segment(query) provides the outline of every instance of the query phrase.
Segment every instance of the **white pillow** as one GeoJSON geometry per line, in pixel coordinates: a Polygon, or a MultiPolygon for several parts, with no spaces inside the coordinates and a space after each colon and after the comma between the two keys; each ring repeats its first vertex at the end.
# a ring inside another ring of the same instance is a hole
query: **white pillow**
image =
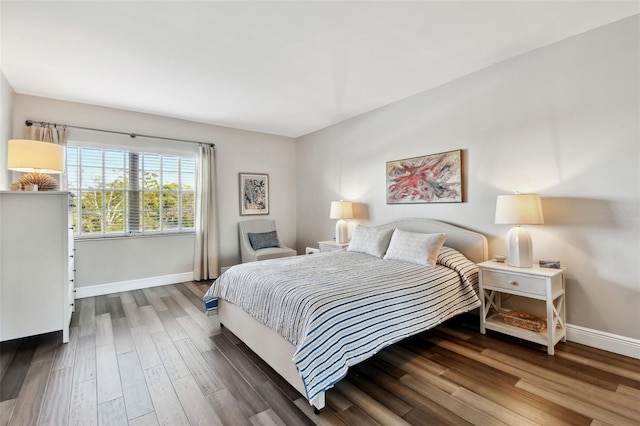
{"type": "Polygon", "coordinates": [[[346,251],[360,252],[382,258],[386,251],[390,240],[393,229],[387,229],[383,230],[374,228],[369,228],[358,225],[355,230],[354,234],[346,251]]]}
{"type": "Polygon", "coordinates": [[[447,235],[441,233],[435,234],[426,234],[404,231],[396,229],[393,234],[384,259],[401,261],[428,266],[435,267],[438,254],[443,245],[447,235]]]}

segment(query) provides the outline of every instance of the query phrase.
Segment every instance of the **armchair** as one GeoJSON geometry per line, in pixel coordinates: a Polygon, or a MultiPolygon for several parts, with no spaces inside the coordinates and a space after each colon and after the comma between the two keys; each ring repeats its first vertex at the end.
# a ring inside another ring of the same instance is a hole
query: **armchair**
{"type": "Polygon", "coordinates": [[[286,246],[278,235],[277,239],[280,247],[271,247],[254,250],[250,242],[248,233],[264,233],[276,231],[276,225],[274,220],[266,220],[260,219],[258,220],[250,220],[239,222],[239,234],[242,263],[292,256],[298,255],[296,251],[286,246]]]}

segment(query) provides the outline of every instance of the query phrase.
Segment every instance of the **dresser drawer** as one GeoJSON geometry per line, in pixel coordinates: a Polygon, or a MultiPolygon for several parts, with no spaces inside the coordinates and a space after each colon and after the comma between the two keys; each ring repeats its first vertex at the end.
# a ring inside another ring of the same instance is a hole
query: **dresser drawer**
{"type": "Polygon", "coordinates": [[[503,272],[499,272],[484,269],[482,272],[483,285],[507,290],[515,291],[544,296],[545,294],[545,279],[540,277],[528,276],[503,272]]]}

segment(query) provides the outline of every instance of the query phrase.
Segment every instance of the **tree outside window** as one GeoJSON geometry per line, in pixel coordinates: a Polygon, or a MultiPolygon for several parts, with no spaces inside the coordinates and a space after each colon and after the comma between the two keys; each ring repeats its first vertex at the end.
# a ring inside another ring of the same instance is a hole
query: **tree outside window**
{"type": "Polygon", "coordinates": [[[69,145],[67,149],[67,168],[69,189],[78,199],[74,213],[74,221],[77,236],[112,236],[130,234],[148,234],[193,231],[195,220],[195,158],[92,148],[69,145]]]}

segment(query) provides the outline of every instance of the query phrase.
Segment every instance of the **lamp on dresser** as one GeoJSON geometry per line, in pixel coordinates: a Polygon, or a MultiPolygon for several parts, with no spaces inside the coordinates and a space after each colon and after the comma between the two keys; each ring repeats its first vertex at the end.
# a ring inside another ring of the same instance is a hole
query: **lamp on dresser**
{"type": "Polygon", "coordinates": [[[7,161],[7,168],[10,170],[28,173],[19,179],[19,183],[29,183],[38,185],[38,190],[56,189],[57,181],[46,174],[60,174],[64,172],[65,166],[65,151],[64,146],[55,143],[31,140],[8,140],[7,161]]]}
{"type": "Polygon", "coordinates": [[[344,219],[353,219],[353,210],[351,202],[340,200],[342,201],[335,201],[331,202],[330,219],[337,219],[336,228],[335,239],[337,243],[346,243],[348,239],[348,230],[346,222],[344,219]]]}
{"type": "Polygon", "coordinates": [[[512,195],[499,195],[497,199],[495,217],[495,224],[508,224],[515,225],[508,233],[506,237],[506,251],[507,263],[511,266],[527,268],[532,266],[532,242],[529,232],[520,225],[540,224],[544,223],[540,197],[538,194],[523,194],[517,193],[512,195]]]}

